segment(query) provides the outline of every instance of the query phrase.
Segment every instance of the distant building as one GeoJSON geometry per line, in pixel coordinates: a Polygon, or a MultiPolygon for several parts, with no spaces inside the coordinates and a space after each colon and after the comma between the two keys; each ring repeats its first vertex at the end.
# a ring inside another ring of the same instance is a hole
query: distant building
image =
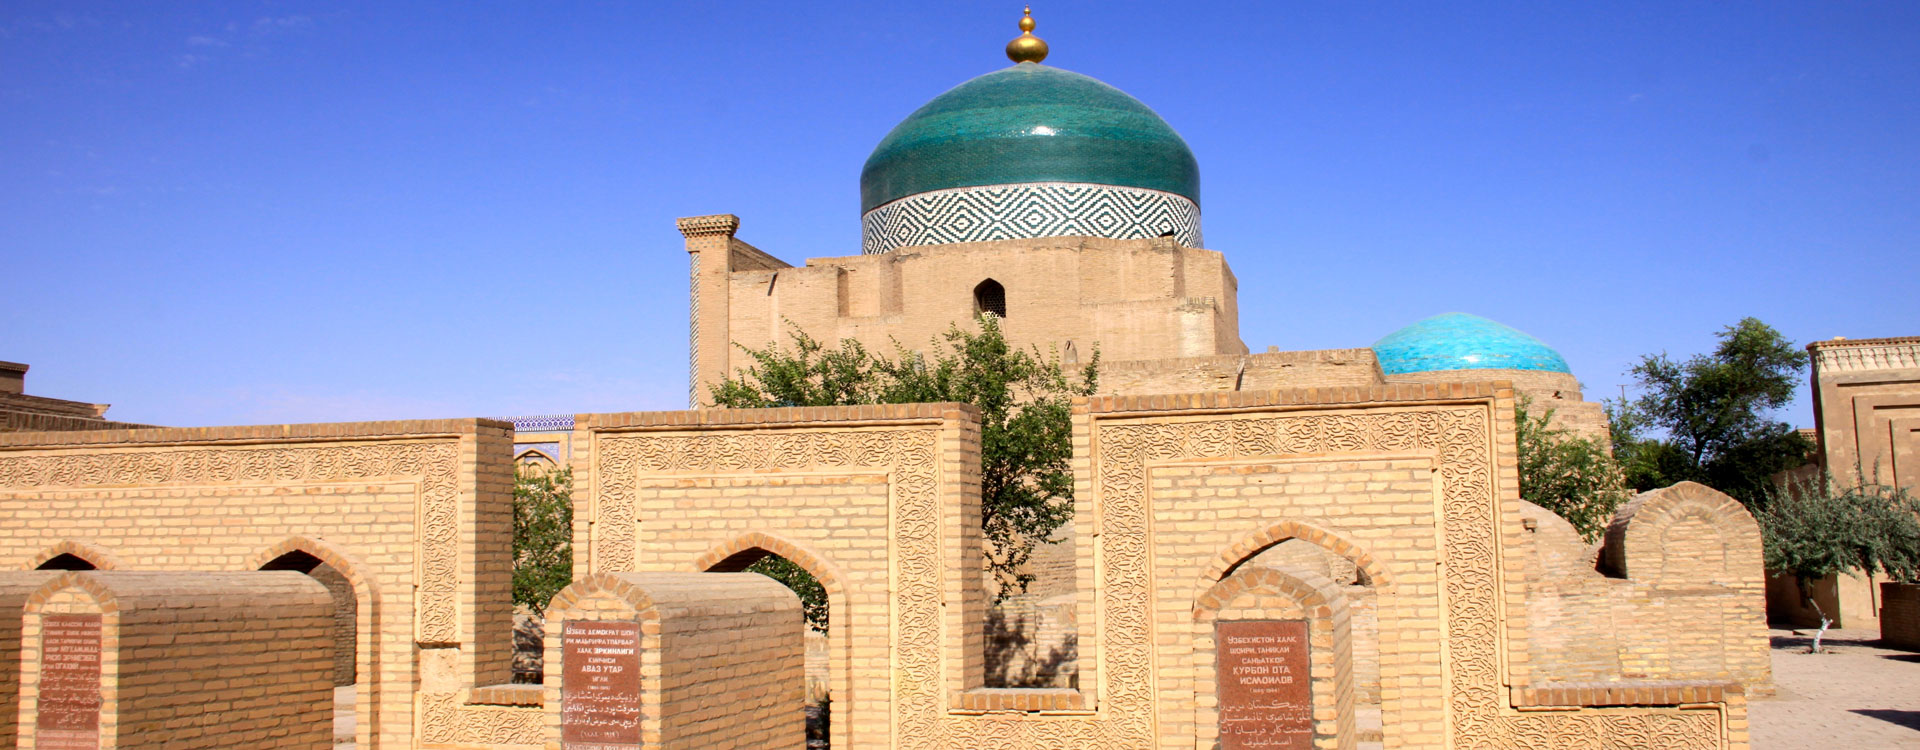
{"type": "Polygon", "coordinates": [[[109,405],[27,395],[24,391],[24,383],[29,364],[0,361],[0,432],[36,431],[90,430],[145,427],[149,425],[114,422],[105,418],[109,405]]]}

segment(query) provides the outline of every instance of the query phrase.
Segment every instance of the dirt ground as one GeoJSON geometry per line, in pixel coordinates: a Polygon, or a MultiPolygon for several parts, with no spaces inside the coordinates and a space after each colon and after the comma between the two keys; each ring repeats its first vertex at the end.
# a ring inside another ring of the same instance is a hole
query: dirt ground
{"type": "Polygon", "coordinates": [[[1777,695],[1749,703],[1753,750],[1799,750],[1811,748],[1837,748],[1843,750],[1877,750],[1881,748],[1920,748],[1920,653],[1879,647],[1877,630],[1830,630],[1824,645],[1833,652],[1819,655],[1805,653],[1812,639],[1795,634],[1809,631],[1772,630],[1774,678],[1778,687],[1777,695]]]}

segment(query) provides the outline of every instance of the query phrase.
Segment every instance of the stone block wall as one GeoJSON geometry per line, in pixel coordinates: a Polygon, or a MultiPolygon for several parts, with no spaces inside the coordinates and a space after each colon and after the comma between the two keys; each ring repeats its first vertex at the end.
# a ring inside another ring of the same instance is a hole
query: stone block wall
{"type": "Polygon", "coordinates": [[[566,673],[568,624],[632,624],[637,629],[638,702],[634,732],[638,747],[661,750],[743,750],[765,748],[801,748],[804,744],[804,622],[798,598],[775,580],[754,573],[601,573],[583,577],[556,595],[548,611],[546,701],[550,748],[569,741],[593,747],[593,741],[567,738],[568,721],[594,721],[605,716],[568,715],[568,697],[593,675],[566,673]]]}
{"type": "Polygon", "coordinates": [[[1880,622],[1882,638],[1888,645],[1905,649],[1920,650],[1920,583],[1881,583],[1882,597],[1884,602],[1880,622]]]}
{"type": "Polygon", "coordinates": [[[38,719],[20,725],[21,748],[82,746],[91,734],[101,747],[123,749],[220,750],[243,747],[325,750],[331,746],[333,728],[331,599],[322,584],[294,572],[189,573],[99,571],[66,573],[44,584],[26,599],[21,628],[20,692],[21,716],[38,719]],[[93,692],[64,674],[84,648],[61,643],[62,655],[49,655],[49,635],[70,632],[60,618],[85,617],[97,638],[93,692]],[[94,727],[54,728],[53,718],[87,713],[84,703],[97,694],[94,727]]]}

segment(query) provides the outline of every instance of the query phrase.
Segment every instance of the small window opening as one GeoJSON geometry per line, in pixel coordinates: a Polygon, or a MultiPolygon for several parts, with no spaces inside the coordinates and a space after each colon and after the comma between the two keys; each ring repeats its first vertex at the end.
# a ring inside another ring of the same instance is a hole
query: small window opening
{"type": "Polygon", "coordinates": [[[1002,318],[1006,318],[1006,306],[1005,291],[1002,285],[995,280],[987,279],[974,288],[975,310],[976,314],[989,314],[1002,318]]]}

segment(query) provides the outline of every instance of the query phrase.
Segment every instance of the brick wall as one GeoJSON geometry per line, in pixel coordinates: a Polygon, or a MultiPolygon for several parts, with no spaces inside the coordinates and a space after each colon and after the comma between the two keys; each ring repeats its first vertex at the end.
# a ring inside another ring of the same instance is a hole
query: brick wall
{"type": "Polygon", "coordinates": [[[1652,680],[1733,682],[1753,696],[1772,693],[1758,525],[1736,500],[1698,484],[1684,483],[1639,495],[1619,510],[1601,549],[1588,548],[1564,520],[1537,506],[1525,505],[1523,513],[1534,525],[1515,552],[1532,561],[1535,572],[1525,601],[1529,678],[1533,682],[1621,683],[1652,680]]]}
{"type": "Polygon", "coordinates": [[[19,701],[20,617],[15,614],[23,610],[27,597],[60,573],[50,571],[10,571],[0,574],[0,748],[16,746],[19,701]]]}
{"type": "Polygon", "coordinates": [[[1881,584],[1883,604],[1880,621],[1880,626],[1883,640],[1889,644],[1900,648],[1920,650],[1920,584],[1887,582],[1881,584]]]}
{"type": "MultiPolygon", "coordinates": [[[[1245,353],[1238,336],[1237,282],[1221,253],[1154,240],[1116,240],[1088,237],[1024,239],[910,248],[884,254],[812,259],[804,267],[790,267],[756,250],[749,252],[733,244],[738,219],[727,216],[682,219],[680,225],[697,268],[691,290],[696,310],[694,381],[707,384],[748,364],[733,343],[756,348],[787,341],[790,324],[823,342],[856,339],[874,351],[891,352],[895,343],[923,350],[956,323],[965,324],[975,316],[974,287],[990,278],[1004,286],[1007,310],[1002,329],[1015,346],[1076,351],[1083,358],[1097,347],[1110,361],[1245,353]]],[[[703,385],[693,394],[696,402],[705,401],[703,385]]]]}
{"type": "MultiPolygon", "coordinates": [[[[295,572],[177,573],[97,571],[68,573],[46,583],[26,600],[22,625],[21,698],[23,716],[38,715],[45,656],[41,637],[49,616],[88,615],[100,617],[100,703],[98,730],[102,746],[121,749],[224,750],[243,746],[322,750],[331,746],[333,722],[331,600],[323,585],[295,572]]],[[[23,722],[21,747],[38,747],[39,728],[23,722]]]]}
{"type": "Polygon", "coordinates": [[[584,415],[576,416],[575,573],[738,571],[770,552],[813,572],[828,593],[828,675],[833,747],[866,747],[893,733],[893,671],[885,667],[893,650],[889,636],[900,616],[891,598],[901,544],[937,544],[940,569],[926,571],[954,605],[945,612],[955,637],[943,646],[958,665],[948,689],[980,686],[985,678],[981,660],[984,604],[980,576],[956,574],[980,569],[978,498],[978,426],[971,408],[954,404],[731,410],[584,415]],[[905,538],[894,529],[902,498],[938,499],[939,520],[905,538]]]}
{"type": "Polygon", "coordinates": [[[480,419],[406,422],[0,434],[0,566],[26,570],[63,551],[103,566],[142,571],[244,571],[261,569],[290,554],[311,555],[342,574],[353,586],[356,607],[358,744],[366,750],[450,744],[472,736],[521,737],[538,744],[541,730],[537,712],[522,716],[467,704],[467,689],[510,681],[511,432],[509,424],[480,419]]]}
{"type": "Polygon", "coordinates": [[[562,742],[565,681],[563,635],[569,622],[626,622],[639,626],[640,747],[661,750],[741,750],[765,748],[801,748],[804,744],[804,623],[798,598],[774,580],[754,573],[607,573],[585,576],[556,595],[548,611],[546,700],[550,747],[562,742]]]}

